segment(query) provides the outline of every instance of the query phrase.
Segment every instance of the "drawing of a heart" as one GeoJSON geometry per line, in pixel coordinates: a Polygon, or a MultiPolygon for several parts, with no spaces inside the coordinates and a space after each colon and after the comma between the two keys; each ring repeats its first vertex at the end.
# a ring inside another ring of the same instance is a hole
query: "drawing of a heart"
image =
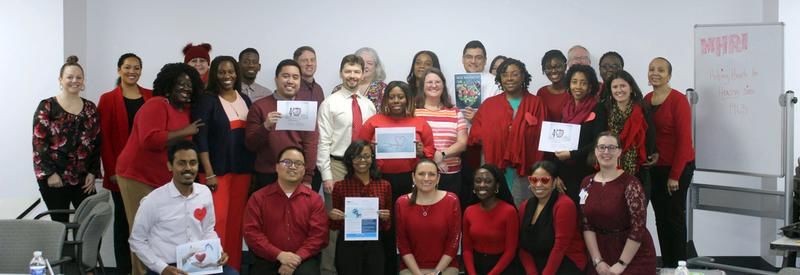
{"type": "Polygon", "coordinates": [[[588,116],[586,120],[585,121],[585,122],[589,122],[594,120],[596,117],[596,116],[595,112],[591,112],[588,116]]]}
{"type": "Polygon", "coordinates": [[[197,220],[202,221],[205,216],[207,212],[206,208],[204,206],[203,208],[199,208],[195,209],[194,214],[194,216],[197,220]]]}
{"type": "Polygon", "coordinates": [[[206,257],[206,253],[204,252],[198,252],[194,254],[195,257],[199,263],[202,263],[206,257]]]}

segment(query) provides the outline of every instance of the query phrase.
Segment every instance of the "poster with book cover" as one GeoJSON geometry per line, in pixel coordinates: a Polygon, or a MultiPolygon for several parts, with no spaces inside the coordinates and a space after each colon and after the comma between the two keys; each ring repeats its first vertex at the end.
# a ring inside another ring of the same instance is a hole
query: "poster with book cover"
{"type": "Polygon", "coordinates": [[[475,73],[467,73],[465,74],[455,74],[455,88],[456,104],[457,108],[462,109],[469,107],[477,109],[481,102],[481,74],[475,73]]]}

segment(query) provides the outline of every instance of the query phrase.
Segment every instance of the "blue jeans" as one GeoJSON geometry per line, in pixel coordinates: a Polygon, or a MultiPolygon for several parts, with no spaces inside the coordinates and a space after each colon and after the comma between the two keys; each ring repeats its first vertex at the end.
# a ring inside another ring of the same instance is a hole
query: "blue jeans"
{"type": "MultiPolygon", "coordinates": [[[[227,275],[239,275],[239,273],[233,268],[227,265],[225,265],[224,264],[222,273],[218,273],[220,274],[227,275]]],[[[159,270],[159,272],[155,272],[151,270],[148,269],[146,275],[159,275],[161,274],[159,270]]],[[[176,264],[170,264],[170,266],[176,266],[176,264]]]]}

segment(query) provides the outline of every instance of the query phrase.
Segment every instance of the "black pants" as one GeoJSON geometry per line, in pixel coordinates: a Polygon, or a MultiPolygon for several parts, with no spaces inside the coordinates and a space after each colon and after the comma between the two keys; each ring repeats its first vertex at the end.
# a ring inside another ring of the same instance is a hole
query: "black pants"
{"type": "Polygon", "coordinates": [[[251,183],[249,193],[250,196],[255,192],[268,185],[276,182],[277,178],[277,173],[265,173],[253,172],[251,179],[251,183]]]}
{"type": "MultiPolygon", "coordinates": [[[[39,182],[39,190],[46,205],[49,210],[64,209],[70,209],[70,203],[75,209],[87,197],[95,193],[93,192],[90,194],[84,194],[82,187],[84,179],[80,179],[80,184],[74,186],[66,184],[64,187],[56,188],[49,187],[46,182],[46,180],[39,182]]],[[[51,220],[65,223],[69,222],[69,214],[55,214],[51,216],[51,220]]]]}
{"type": "MultiPolygon", "coordinates": [[[[263,274],[268,275],[278,274],[281,263],[277,261],[269,261],[254,255],[254,262],[248,274],[259,275],[263,274]]],[[[318,254],[305,260],[296,268],[293,274],[296,275],[320,275],[320,255],[318,254]]]]}
{"type": "MultiPolygon", "coordinates": [[[[502,256],[502,254],[489,254],[483,253],[473,250],[473,256],[476,274],[481,275],[489,274],[489,273],[497,264],[502,256]]],[[[517,255],[514,258],[505,269],[499,273],[505,275],[525,274],[524,269],[519,261],[517,255]]]]}
{"type": "Polygon", "coordinates": [[[652,203],[656,220],[657,231],[662,258],[662,267],[676,267],[679,260],[686,260],[687,256],[687,248],[686,207],[687,191],[691,182],[695,168],[694,161],[687,163],[679,180],[679,189],[670,194],[667,189],[667,185],[670,166],[655,166],[650,169],[652,184],[652,203]]]}
{"type": "MultiPolygon", "coordinates": [[[[340,231],[337,237],[336,246],[336,251],[335,266],[338,274],[356,275],[360,274],[369,275],[380,275],[385,273],[384,266],[385,262],[384,257],[383,243],[380,240],[376,241],[344,241],[344,232],[340,231]]],[[[383,234],[384,232],[378,233],[383,234]]]]}
{"type": "Polygon", "coordinates": [[[123,202],[122,197],[120,192],[110,192],[114,203],[114,223],[113,227],[114,241],[114,247],[116,263],[117,273],[122,274],[131,274],[131,266],[130,249],[128,241],[129,235],[129,228],[123,202]]]}
{"type": "Polygon", "coordinates": [[[461,201],[462,189],[462,177],[461,172],[450,174],[440,174],[440,178],[438,188],[440,190],[451,192],[455,194],[461,201]]]}
{"type": "MultiPolygon", "coordinates": [[[[398,271],[398,260],[395,235],[396,230],[395,213],[391,213],[392,224],[390,230],[381,233],[381,240],[383,244],[385,264],[384,267],[384,274],[396,274],[398,271]]],[[[410,171],[405,173],[389,174],[383,174],[382,177],[390,183],[392,187],[392,203],[396,202],[398,197],[405,195],[411,192],[412,178],[412,173],[410,171]]],[[[394,206],[392,209],[394,211],[394,206]]]]}
{"type": "Polygon", "coordinates": [[[565,194],[577,204],[579,204],[579,196],[581,183],[586,176],[590,175],[594,172],[592,168],[585,164],[575,160],[563,161],[555,160],[559,171],[559,176],[564,183],[566,190],[565,194]]]}

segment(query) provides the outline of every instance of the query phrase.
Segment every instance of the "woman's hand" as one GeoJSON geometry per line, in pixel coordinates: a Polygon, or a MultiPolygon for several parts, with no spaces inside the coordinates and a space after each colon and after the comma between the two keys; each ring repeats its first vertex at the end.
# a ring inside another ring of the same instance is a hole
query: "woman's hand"
{"type": "Polygon", "coordinates": [[[388,221],[390,219],[391,215],[390,211],[387,209],[382,209],[378,210],[379,214],[379,218],[384,221],[388,221]]]}
{"type": "Polygon", "coordinates": [[[555,151],[555,155],[559,160],[563,161],[567,160],[571,158],[571,153],[568,151],[557,151],[556,153],[555,151]]]}
{"type": "Polygon", "coordinates": [[[659,158],[659,154],[657,153],[655,153],[647,157],[647,161],[641,165],[645,166],[651,166],[655,165],[659,158]]]}
{"type": "Polygon", "coordinates": [[[210,190],[210,191],[214,192],[217,190],[218,186],[217,176],[214,175],[209,178],[207,177],[206,181],[206,185],[210,190]]]}
{"type": "Polygon", "coordinates": [[[63,187],[63,183],[61,177],[57,174],[59,173],[53,173],[49,178],[48,176],[47,182],[48,186],[52,188],[59,188],[63,187]]]}
{"type": "Polygon", "coordinates": [[[342,220],[344,219],[344,215],[343,211],[334,208],[333,210],[332,208],[328,215],[331,220],[337,221],[342,220]]]}
{"type": "Polygon", "coordinates": [[[467,107],[461,111],[465,119],[469,121],[470,121],[474,118],[475,112],[475,110],[474,109],[470,107],[467,107]]]}
{"type": "Polygon", "coordinates": [[[671,194],[679,189],[679,183],[677,180],[669,179],[667,183],[667,190],[669,195],[671,196],[671,194]]]}
{"type": "Polygon", "coordinates": [[[596,270],[599,275],[605,275],[610,274],[610,268],[604,261],[600,261],[595,267],[596,270]]]}
{"type": "Polygon", "coordinates": [[[82,188],[84,194],[90,194],[94,192],[95,190],[95,177],[92,173],[88,173],[85,179],[85,182],[82,188]]]}
{"type": "Polygon", "coordinates": [[[610,274],[618,275],[623,273],[626,267],[618,263],[615,263],[609,270],[610,274]]]}
{"type": "Polygon", "coordinates": [[[202,119],[198,119],[180,130],[183,132],[184,136],[191,136],[196,134],[199,132],[199,128],[204,126],[205,125],[202,121],[202,119]]]}
{"type": "Polygon", "coordinates": [[[424,147],[423,143],[419,141],[415,141],[416,149],[417,156],[420,158],[424,158],[425,157],[424,152],[424,147]]]}

